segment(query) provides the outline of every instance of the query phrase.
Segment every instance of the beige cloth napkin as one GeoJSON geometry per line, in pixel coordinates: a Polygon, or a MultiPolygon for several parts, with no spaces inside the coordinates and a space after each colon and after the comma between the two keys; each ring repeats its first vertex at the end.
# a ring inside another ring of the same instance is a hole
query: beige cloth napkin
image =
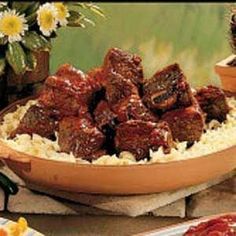
{"type": "Polygon", "coordinates": [[[175,191],[144,195],[124,196],[115,196],[95,195],[79,193],[73,193],[62,191],[56,191],[29,184],[28,187],[35,190],[46,193],[52,196],[56,196],[70,200],[74,202],[78,202],[87,205],[100,209],[113,212],[130,216],[134,217],[148,213],[167,205],[201,191],[219,183],[233,176],[233,173],[230,173],[215,179],[209,182],[194,186],[189,187],[175,191]]]}
{"type": "Polygon", "coordinates": [[[26,183],[29,188],[58,198],[70,200],[69,202],[61,201],[47,196],[34,193],[25,188],[25,183],[11,171],[7,167],[2,168],[2,172],[6,173],[9,177],[16,181],[19,185],[23,187],[18,195],[19,196],[12,197],[9,203],[10,210],[19,212],[24,210],[24,208],[29,209],[35,213],[46,213],[45,208],[49,213],[58,214],[76,214],[80,211],[84,212],[86,210],[95,214],[115,214],[132,216],[133,217],[150,213],[157,216],[175,216],[184,217],[186,209],[185,198],[193,194],[201,191],[219,183],[233,176],[236,172],[232,172],[209,182],[170,192],[166,192],[153,194],[144,195],[122,196],[111,196],[76,193],[54,190],[26,183]],[[34,206],[34,210],[31,209],[33,204],[34,206]],[[22,199],[24,199],[24,203],[22,205],[22,199]],[[39,203],[43,200],[43,204],[39,203]],[[79,205],[75,203],[80,203],[79,205]]]}

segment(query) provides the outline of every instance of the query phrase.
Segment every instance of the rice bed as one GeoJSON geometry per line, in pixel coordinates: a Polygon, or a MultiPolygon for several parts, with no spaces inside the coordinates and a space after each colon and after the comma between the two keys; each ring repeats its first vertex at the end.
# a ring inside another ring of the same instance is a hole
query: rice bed
{"type": "Polygon", "coordinates": [[[91,163],[80,158],[75,158],[73,154],[71,154],[60,152],[60,148],[58,144],[58,140],[52,141],[35,134],[31,137],[30,135],[26,134],[17,135],[14,139],[8,139],[9,134],[15,129],[16,129],[21,119],[29,108],[31,106],[37,103],[36,99],[28,101],[26,105],[22,106],[18,106],[15,112],[9,113],[4,116],[3,121],[0,126],[0,139],[10,147],[15,150],[41,158],[50,159],[75,163],[84,164],[107,165],[124,165],[143,164],[160,163],[193,158],[217,152],[236,145],[236,100],[233,98],[228,98],[227,100],[231,109],[227,117],[226,121],[221,124],[214,120],[210,122],[207,126],[206,132],[202,136],[200,141],[194,143],[192,147],[187,149],[187,142],[179,142],[174,149],[173,147],[169,154],[164,154],[162,148],[155,152],[150,149],[150,160],[145,159],[140,161],[136,161],[133,155],[128,152],[121,152],[119,156],[113,155],[104,155],[91,163]]]}

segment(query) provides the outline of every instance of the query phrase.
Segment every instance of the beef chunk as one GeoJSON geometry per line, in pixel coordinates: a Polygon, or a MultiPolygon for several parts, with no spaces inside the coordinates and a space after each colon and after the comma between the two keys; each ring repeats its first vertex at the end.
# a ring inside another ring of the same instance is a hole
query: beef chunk
{"type": "Polygon", "coordinates": [[[56,124],[55,120],[51,114],[51,111],[48,110],[42,107],[37,105],[34,105],[30,107],[21,120],[16,130],[12,132],[11,137],[12,138],[16,136],[16,134],[27,134],[31,135],[33,134],[37,134],[43,137],[50,138],[48,139],[54,138],[54,133],[57,128],[57,124],[56,124]]]}
{"type": "Polygon", "coordinates": [[[164,111],[175,108],[186,107],[192,105],[192,98],[193,96],[189,85],[186,80],[185,76],[180,68],[178,64],[174,64],[167,67],[160,71],[156,72],[156,74],[144,84],[143,89],[144,96],[143,99],[146,104],[150,109],[164,111]]]}
{"type": "Polygon", "coordinates": [[[203,132],[204,126],[204,117],[201,110],[200,109],[197,104],[195,104],[191,106],[190,107],[177,109],[170,111],[167,112],[162,116],[162,120],[166,121],[169,125],[174,139],[180,141],[187,141],[191,143],[192,142],[200,140],[200,138],[203,132]]]}
{"type": "Polygon", "coordinates": [[[129,98],[133,95],[138,95],[138,90],[134,84],[131,81],[124,79],[124,77],[119,74],[115,73],[112,72],[107,75],[106,95],[107,100],[110,105],[114,105],[129,98]]]}
{"type": "Polygon", "coordinates": [[[110,72],[114,72],[121,75],[127,80],[131,80],[134,84],[138,85],[142,83],[143,81],[143,71],[142,67],[141,62],[142,61],[140,57],[134,54],[132,54],[117,48],[111,48],[106,55],[104,60],[103,69],[105,74],[109,74],[110,72]]]}
{"type": "Polygon", "coordinates": [[[45,86],[39,98],[39,103],[46,107],[58,111],[61,117],[68,116],[78,116],[83,117],[88,111],[88,106],[91,101],[94,92],[96,92],[101,87],[92,81],[93,80],[82,72],[69,65],[62,65],[54,76],[50,76],[46,79],[45,86]]]}
{"type": "Polygon", "coordinates": [[[224,93],[220,88],[213,86],[209,86],[198,89],[195,96],[200,105],[201,109],[206,113],[207,117],[206,116],[207,121],[209,121],[215,119],[219,121],[219,122],[223,122],[226,118],[226,116],[229,111],[229,107],[227,103],[226,97],[224,93]]]}
{"type": "Polygon", "coordinates": [[[116,123],[115,121],[117,117],[117,116],[110,108],[107,102],[103,100],[99,103],[94,112],[94,118],[96,122],[98,128],[99,127],[101,129],[105,126],[107,125],[114,128],[116,123]]]}
{"type": "Polygon", "coordinates": [[[61,151],[69,153],[72,152],[76,156],[87,160],[91,160],[96,154],[101,149],[105,139],[104,135],[87,119],[81,119],[77,117],[64,117],[59,123],[59,131],[58,140],[61,150],[61,151]]]}
{"type": "Polygon", "coordinates": [[[95,68],[91,70],[87,73],[89,77],[93,79],[96,83],[102,87],[105,87],[106,85],[106,77],[103,71],[103,68],[101,67],[97,67],[99,68],[95,68]]]}
{"type": "MultiPolygon", "coordinates": [[[[76,69],[76,68],[69,64],[62,64],[58,69],[56,73],[57,76],[64,77],[69,81],[66,82],[71,82],[72,89],[75,89],[76,91],[81,88],[78,86],[85,86],[80,89],[84,88],[87,88],[88,97],[90,97],[91,90],[89,88],[91,87],[93,91],[96,91],[100,89],[101,87],[101,81],[100,81],[98,76],[92,76],[92,73],[90,76],[85,74],[80,70],[76,69]]],[[[94,69],[94,71],[99,71],[98,67],[97,69],[94,69]]],[[[86,94],[85,92],[82,94],[86,94]]]]}
{"type": "MultiPolygon", "coordinates": [[[[75,97],[67,93],[56,88],[48,87],[50,86],[45,86],[45,87],[42,91],[38,99],[39,103],[48,108],[54,110],[56,115],[57,115],[58,120],[66,116],[69,116],[73,115],[82,117],[88,113],[88,108],[87,104],[83,103],[82,103],[75,97]]],[[[59,77],[55,77],[55,81],[57,78],[59,77]]]]}
{"type": "Polygon", "coordinates": [[[117,120],[120,122],[124,122],[132,119],[137,120],[150,121],[155,122],[158,120],[158,116],[154,114],[148,109],[145,106],[142,101],[139,97],[134,95],[129,99],[127,99],[113,107],[114,111],[117,115],[117,120]]]}
{"type": "Polygon", "coordinates": [[[149,149],[156,150],[160,147],[163,147],[166,153],[168,153],[173,145],[171,132],[167,123],[163,122],[157,123],[141,121],[142,120],[131,120],[121,124],[117,127],[117,131],[115,139],[116,148],[120,151],[128,151],[134,154],[137,160],[149,157],[149,149]]]}

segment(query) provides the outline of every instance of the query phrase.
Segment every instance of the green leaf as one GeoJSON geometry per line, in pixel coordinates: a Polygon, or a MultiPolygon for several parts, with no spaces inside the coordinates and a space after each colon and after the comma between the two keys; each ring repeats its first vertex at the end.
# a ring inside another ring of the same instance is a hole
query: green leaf
{"type": "Polygon", "coordinates": [[[0,38],[0,45],[5,45],[7,42],[7,37],[4,37],[0,38]]]}
{"type": "Polygon", "coordinates": [[[105,18],[105,17],[104,13],[102,9],[96,5],[91,3],[77,3],[73,4],[76,5],[84,9],[87,9],[100,16],[104,18],[105,18]]]}
{"type": "Polygon", "coordinates": [[[35,12],[31,14],[26,17],[25,17],[27,22],[29,26],[31,26],[35,24],[37,19],[37,13],[35,12]]]}
{"type": "Polygon", "coordinates": [[[81,14],[78,12],[73,10],[69,10],[69,17],[67,18],[68,22],[73,22],[77,20],[81,17],[81,14]]]}
{"type": "Polygon", "coordinates": [[[16,10],[16,11],[20,13],[24,13],[31,7],[36,3],[32,2],[34,3],[30,2],[12,2],[12,8],[16,10]]]}
{"type": "Polygon", "coordinates": [[[86,4],[89,5],[89,9],[96,14],[104,18],[105,18],[104,12],[103,12],[101,8],[96,5],[92,4],[86,4]]]}
{"type": "Polygon", "coordinates": [[[79,22],[68,22],[67,26],[72,27],[77,27],[86,28],[86,27],[83,23],[79,22]]]}
{"type": "Polygon", "coordinates": [[[28,7],[29,8],[25,11],[26,17],[27,22],[29,26],[31,26],[35,24],[37,20],[37,11],[39,8],[40,4],[39,2],[35,2],[35,3],[28,7]]]}
{"type": "Polygon", "coordinates": [[[40,6],[40,3],[39,2],[36,2],[32,3],[32,5],[28,7],[28,8],[25,13],[27,14],[25,15],[30,15],[34,13],[36,13],[40,6]]]}
{"type": "Polygon", "coordinates": [[[83,20],[93,26],[95,26],[95,22],[85,17],[83,20]]]}
{"type": "Polygon", "coordinates": [[[0,8],[0,12],[2,12],[8,9],[8,7],[6,6],[1,6],[0,8]]]}
{"type": "Polygon", "coordinates": [[[69,11],[70,15],[68,18],[68,23],[67,25],[71,27],[80,27],[85,28],[85,26],[81,21],[86,17],[84,16],[80,13],[72,10],[69,11]]]}
{"type": "Polygon", "coordinates": [[[6,63],[5,58],[0,58],[0,76],[4,74],[5,70],[6,63]]]}
{"type": "Polygon", "coordinates": [[[48,40],[44,37],[41,35],[40,35],[34,31],[30,32],[27,32],[23,38],[22,41],[22,43],[27,49],[35,51],[40,50],[49,50],[51,49],[51,45],[49,40],[48,40]]]}
{"type": "Polygon", "coordinates": [[[26,53],[27,65],[27,71],[32,71],[36,68],[37,62],[37,60],[35,56],[31,51],[27,51],[26,53]]]}
{"type": "Polygon", "coordinates": [[[26,56],[24,51],[20,44],[18,42],[8,43],[8,48],[6,52],[6,58],[9,64],[12,68],[16,74],[24,74],[26,70],[27,62],[26,56]]]}

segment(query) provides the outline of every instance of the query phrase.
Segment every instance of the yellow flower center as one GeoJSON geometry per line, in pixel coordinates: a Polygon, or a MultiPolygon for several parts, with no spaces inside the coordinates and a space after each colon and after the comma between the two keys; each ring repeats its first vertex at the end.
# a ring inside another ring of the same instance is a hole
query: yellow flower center
{"type": "Polygon", "coordinates": [[[57,12],[57,18],[60,20],[64,20],[66,18],[67,14],[67,7],[62,3],[54,3],[55,8],[56,6],[57,12]]]}
{"type": "Polygon", "coordinates": [[[0,21],[0,31],[5,35],[9,36],[13,36],[21,33],[23,29],[23,24],[21,20],[18,16],[11,15],[3,17],[0,21]]]}
{"type": "Polygon", "coordinates": [[[55,20],[53,15],[51,11],[44,10],[46,11],[42,11],[39,17],[40,24],[44,29],[48,30],[52,28],[55,20]]]}

